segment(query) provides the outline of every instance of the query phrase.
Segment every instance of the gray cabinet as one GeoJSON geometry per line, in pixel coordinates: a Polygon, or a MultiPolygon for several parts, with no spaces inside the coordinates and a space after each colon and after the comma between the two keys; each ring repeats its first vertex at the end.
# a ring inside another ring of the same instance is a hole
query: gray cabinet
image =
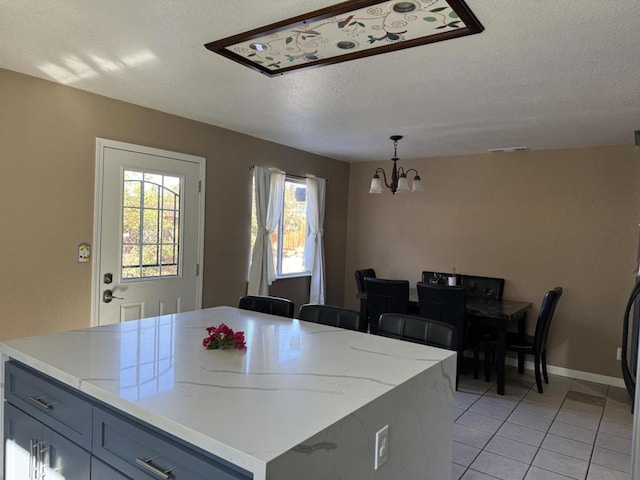
{"type": "Polygon", "coordinates": [[[6,480],[23,479],[36,480],[61,478],[69,480],[247,480],[253,477],[243,470],[117,411],[48,377],[10,360],[5,365],[5,427],[5,476],[6,480]]]}
{"type": "Polygon", "coordinates": [[[5,396],[6,400],[87,450],[91,450],[91,429],[92,403],[84,395],[80,395],[71,389],[16,363],[8,362],[5,366],[5,396]]]}
{"type": "Polygon", "coordinates": [[[87,480],[90,476],[90,454],[77,445],[45,426],[40,422],[9,403],[5,402],[5,471],[7,479],[42,479],[63,478],[67,480],[87,480]]]}
{"type": "Polygon", "coordinates": [[[161,435],[139,423],[135,422],[105,408],[95,407],[93,433],[94,437],[93,446],[93,453],[110,465],[132,478],[150,480],[234,480],[250,478],[231,467],[199,453],[178,442],[161,435]]]}

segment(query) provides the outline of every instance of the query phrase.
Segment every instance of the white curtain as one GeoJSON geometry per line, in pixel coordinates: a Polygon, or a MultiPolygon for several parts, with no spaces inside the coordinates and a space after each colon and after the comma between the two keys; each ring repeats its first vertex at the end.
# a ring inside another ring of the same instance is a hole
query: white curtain
{"type": "Polygon", "coordinates": [[[309,227],[309,231],[305,247],[305,268],[311,273],[310,294],[310,303],[325,304],[325,283],[324,260],[323,235],[323,229],[325,210],[326,186],[326,180],[309,175],[306,180],[307,190],[307,218],[309,227]]]}
{"type": "Polygon", "coordinates": [[[254,166],[255,205],[258,230],[252,254],[247,293],[251,295],[268,295],[268,287],[276,277],[273,259],[273,251],[270,236],[278,226],[282,215],[284,194],[285,173],[277,170],[254,166]]]}

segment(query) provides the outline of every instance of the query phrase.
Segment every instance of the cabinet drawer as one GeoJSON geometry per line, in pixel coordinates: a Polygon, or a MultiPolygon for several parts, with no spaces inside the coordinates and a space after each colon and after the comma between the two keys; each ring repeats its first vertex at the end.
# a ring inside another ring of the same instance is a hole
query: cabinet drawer
{"type": "Polygon", "coordinates": [[[5,398],[10,402],[51,428],[86,449],[91,450],[91,427],[92,404],[85,397],[75,394],[68,388],[54,380],[37,373],[13,362],[6,362],[5,367],[5,398]]]}
{"type": "Polygon", "coordinates": [[[103,461],[131,478],[150,480],[229,480],[248,479],[253,478],[224,463],[196,452],[188,446],[168,438],[162,437],[153,430],[134,420],[113,413],[100,407],[94,407],[93,418],[93,453],[103,461]]]}
{"type": "Polygon", "coordinates": [[[91,480],[131,480],[127,477],[118,472],[101,461],[94,456],[91,456],[91,480]]]}

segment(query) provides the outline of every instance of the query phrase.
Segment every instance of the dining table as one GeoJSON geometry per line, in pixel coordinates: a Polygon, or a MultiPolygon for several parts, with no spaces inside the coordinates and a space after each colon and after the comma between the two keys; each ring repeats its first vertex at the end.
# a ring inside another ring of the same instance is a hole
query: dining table
{"type": "MultiPolygon", "coordinates": [[[[522,335],[526,334],[526,314],[532,304],[528,302],[508,300],[489,300],[482,298],[468,297],[466,304],[466,309],[471,325],[480,324],[484,326],[495,327],[496,335],[496,368],[497,390],[498,395],[504,395],[505,391],[506,335],[510,326],[516,326],[518,334],[522,335]]],[[[520,370],[524,364],[524,354],[519,354],[518,362],[520,370]]]]}
{"type": "MultiPolygon", "coordinates": [[[[523,336],[526,332],[526,314],[533,304],[529,302],[503,299],[498,300],[479,297],[467,296],[466,305],[466,312],[471,325],[491,328],[495,328],[496,336],[496,382],[497,392],[500,396],[505,394],[506,338],[508,329],[515,327],[517,333],[523,336]]],[[[410,311],[418,311],[418,299],[417,288],[411,287],[409,293],[410,311]]],[[[524,366],[524,355],[519,353],[518,361],[519,371],[524,366]]],[[[366,294],[359,293],[356,297],[366,300],[366,294]]]]}

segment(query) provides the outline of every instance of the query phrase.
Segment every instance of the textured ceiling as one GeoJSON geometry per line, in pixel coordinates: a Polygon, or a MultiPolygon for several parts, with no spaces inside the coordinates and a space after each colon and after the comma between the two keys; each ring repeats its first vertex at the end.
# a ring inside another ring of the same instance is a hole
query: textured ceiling
{"type": "Polygon", "coordinates": [[[212,124],[314,153],[348,161],[386,160],[392,153],[391,134],[405,135],[397,150],[400,158],[466,154],[502,147],[526,146],[537,149],[605,145],[634,144],[633,131],[640,129],[640,9],[637,0],[466,0],[486,30],[479,34],[318,68],[299,70],[273,79],[206,50],[203,44],[338,3],[330,0],[246,0],[241,3],[218,0],[120,0],[98,1],[74,0],[0,0],[0,67],[59,82],[80,89],[212,124]]]}

